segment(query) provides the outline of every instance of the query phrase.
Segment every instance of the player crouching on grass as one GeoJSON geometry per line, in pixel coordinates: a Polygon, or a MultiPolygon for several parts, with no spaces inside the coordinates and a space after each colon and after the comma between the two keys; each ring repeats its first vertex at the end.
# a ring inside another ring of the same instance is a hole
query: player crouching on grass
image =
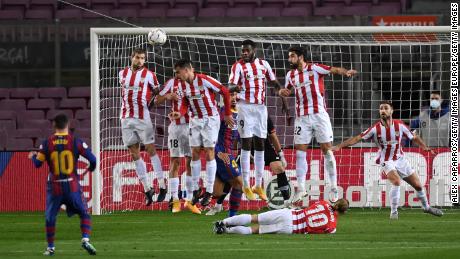
{"type": "Polygon", "coordinates": [[[424,212],[440,217],[444,213],[439,209],[430,207],[426,194],[418,176],[404,156],[401,143],[403,136],[404,136],[416,143],[420,148],[434,155],[436,153],[428,147],[420,137],[411,132],[402,120],[396,120],[392,118],[393,110],[393,104],[389,101],[382,101],[379,108],[380,120],[359,135],[348,139],[344,142],[331,148],[332,151],[337,151],[342,148],[354,145],[363,139],[365,140],[373,138],[379,147],[379,154],[375,162],[380,165],[387,178],[393,186],[390,192],[391,210],[390,219],[398,219],[398,207],[400,199],[400,190],[401,178],[414,188],[423,208],[424,212]]]}
{"type": "Polygon", "coordinates": [[[332,205],[329,201],[319,201],[304,209],[283,209],[270,211],[254,215],[244,214],[228,218],[214,223],[214,232],[217,234],[270,234],[331,234],[336,232],[338,214],[343,214],[348,210],[349,204],[348,200],[344,199],[340,199],[332,205]],[[256,225],[247,226],[252,223],[256,225]]]}
{"type": "Polygon", "coordinates": [[[88,171],[93,172],[96,166],[96,159],[89,148],[87,144],[80,139],[73,136],[68,132],[69,126],[68,119],[64,114],[59,114],[53,119],[53,125],[56,133],[41,143],[39,152],[31,151],[28,156],[37,168],[41,167],[45,161],[48,163],[49,170],[45,217],[46,219],[46,230],[48,245],[44,255],[51,256],[55,254],[54,238],[55,234],[56,218],[62,204],[66,204],[66,213],[70,217],[77,213],[80,217],[80,226],[82,237],[82,247],[91,255],[96,255],[96,250],[93,245],[89,243],[89,237],[91,230],[91,218],[87,211],[87,206],[79,182],[79,176],[77,173],[77,167],[79,156],[85,157],[89,162],[88,171]]]}

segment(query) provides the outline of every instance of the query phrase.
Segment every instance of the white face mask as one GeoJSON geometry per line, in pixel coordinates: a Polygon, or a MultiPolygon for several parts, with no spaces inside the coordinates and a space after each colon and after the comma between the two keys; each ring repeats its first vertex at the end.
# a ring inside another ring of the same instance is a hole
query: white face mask
{"type": "Polygon", "coordinates": [[[431,100],[430,103],[430,107],[433,109],[437,109],[439,108],[441,104],[439,100],[431,100]]]}

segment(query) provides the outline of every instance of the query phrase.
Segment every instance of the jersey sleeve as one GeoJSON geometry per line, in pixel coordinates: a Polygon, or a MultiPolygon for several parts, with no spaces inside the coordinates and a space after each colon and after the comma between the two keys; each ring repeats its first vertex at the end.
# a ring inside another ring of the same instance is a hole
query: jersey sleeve
{"type": "Polygon", "coordinates": [[[80,155],[87,159],[89,161],[89,165],[88,170],[92,172],[93,171],[95,170],[96,166],[96,158],[89,147],[83,140],[79,139],[77,139],[76,142],[79,154],[80,155]]]}
{"type": "Polygon", "coordinates": [[[264,60],[264,66],[265,66],[267,70],[266,74],[268,77],[270,81],[274,81],[276,80],[276,76],[271,66],[268,62],[264,60]]]}
{"type": "Polygon", "coordinates": [[[289,89],[293,87],[291,80],[291,75],[292,71],[290,71],[286,74],[285,81],[285,88],[288,88],[289,89]]]}
{"type": "Polygon", "coordinates": [[[35,167],[38,168],[42,166],[46,159],[47,149],[47,140],[43,141],[39,148],[39,150],[36,155],[32,157],[32,161],[33,161],[35,167]]]}
{"type": "Polygon", "coordinates": [[[171,80],[168,80],[166,84],[164,86],[159,93],[160,96],[164,96],[169,93],[171,92],[173,91],[171,91],[174,84],[174,79],[169,79],[171,80]]]}
{"type": "Polygon", "coordinates": [[[367,140],[374,136],[374,135],[376,131],[375,129],[376,125],[374,125],[370,127],[359,135],[365,140],[367,140]]]}
{"type": "Polygon", "coordinates": [[[235,62],[232,67],[229,79],[229,84],[238,85],[240,84],[240,81],[242,68],[241,64],[239,62],[235,62]]]}
{"type": "Polygon", "coordinates": [[[227,88],[223,86],[220,82],[213,78],[209,76],[205,75],[203,75],[203,85],[208,88],[222,95],[224,101],[225,115],[231,115],[231,111],[230,108],[231,104],[230,99],[230,94],[227,88]]]}
{"type": "Polygon", "coordinates": [[[160,87],[160,85],[155,73],[151,71],[149,71],[148,81],[149,85],[152,89],[156,89],[160,87]]]}
{"type": "Polygon", "coordinates": [[[330,74],[331,66],[326,65],[322,64],[313,64],[312,66],[312,70],[316,71],[318,74],[323,75],[328,75],[330,74]]]}
{"type": "Polygon", "coordinates": [[[415,137],[414,136],[413,134],[407,126],[403,121],[401,121],[399,122],[400,126],[400,130],[402,131],[403,135],[407,137],[410,141],[411,140],[415,137]]]}

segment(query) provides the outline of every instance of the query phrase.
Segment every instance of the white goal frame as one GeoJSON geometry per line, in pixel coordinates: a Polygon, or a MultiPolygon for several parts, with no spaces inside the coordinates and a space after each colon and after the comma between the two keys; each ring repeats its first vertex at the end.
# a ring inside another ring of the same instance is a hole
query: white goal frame
{"type": "MultiPolygon", "coordinates": [[[[167,34],[176,35],[194,35],[217,34],[351,34],[374,33],[451,33],[451,26],[387,26],[383,27],[375,26],[341,26],[339,27],[170,27],[163,28],[167,34]]],[[[101,198],[101,177],[99,165],[100,161],[100,130],[99,126],[100,118],[99,81],[100,83],[99,70],[99,36],[108,35],[145,35],[154,28],[131,28],[126,27],[122,28],[90,28],[90,35],[91,59],[91,142],[92,149],[97,159],[98,165],[92,175],[92,197],[91,202],[93,215],[101,215],[101,209],[100,204],[101,198]]]]}

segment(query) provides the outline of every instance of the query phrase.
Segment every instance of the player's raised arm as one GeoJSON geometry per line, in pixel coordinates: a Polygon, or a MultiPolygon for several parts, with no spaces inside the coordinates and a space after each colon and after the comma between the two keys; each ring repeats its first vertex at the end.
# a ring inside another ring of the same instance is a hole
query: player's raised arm
{"type": "Polygon", "coordinates": [[[231,69],[231,73],[230,75],[228,84],[230,93],[231,92],[240,92],[241,90],[241,75],[242,67],[240,61],[238,61],[234,63],[231,69]]]}
{"type": "Polygon", "coordinates": [[[171,101],[176,101],[179,99],[178,98],[177,94],[172,92],[172,88],[176,79],[170,79],[165,85],[163,89],[160,90],[158,94],[155,98],[155,105],[159,105],[165,102],[166,100],[171,101]]]}
{"type": "Polygon", "coordinates": [[[361,141],[363,138],[360,133],[360,135],[355,136],[350,138],[343,142],[338,145],[332,147],[331,150],[333,151],[337,151],[341,149],[342,148],[351,146],[361,141]]]}
{"type": "Polygon", "coordinates": [[[356,72],[358,71],[351,69],[350,70],[340,67],[330,67],[330,73],[334,74],[343,75],[341,76],[351,77],[358,73],[356,72]]]}

